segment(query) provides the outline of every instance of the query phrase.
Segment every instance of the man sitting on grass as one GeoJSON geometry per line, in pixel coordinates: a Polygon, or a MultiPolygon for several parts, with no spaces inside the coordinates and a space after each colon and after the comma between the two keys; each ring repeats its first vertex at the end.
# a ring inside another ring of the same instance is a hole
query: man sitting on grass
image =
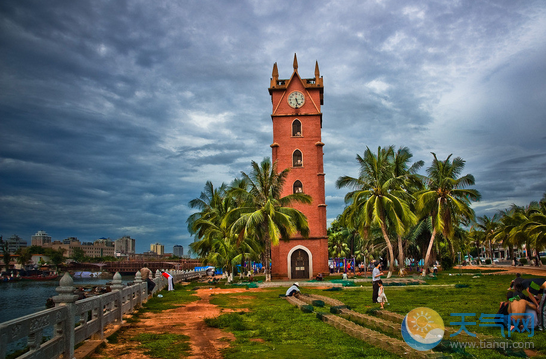
{"type": "Polygon", "coordinates": [[[511,315],[510,331],[514,331],[514,324],[518,324],[518,331],[521,331],[531,329],[537,326],[537,320],[536,305],[522,298],[518,295],[509,298],[508,313],[511,314],[522,314],[520,315],[511,315]]]}
{"type": "Polygon", "coordinates": [[[300,293],[299,284],[300,283],[296,282],[287,290],[286,295],[287,296],[292,296],[298,293],[300,293]]]}

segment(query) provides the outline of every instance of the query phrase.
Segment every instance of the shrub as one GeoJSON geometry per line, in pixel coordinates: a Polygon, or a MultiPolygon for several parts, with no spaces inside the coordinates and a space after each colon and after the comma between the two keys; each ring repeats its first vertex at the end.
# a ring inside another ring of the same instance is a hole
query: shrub
{"type": "Polygon", "coordinates": [[[546,258],[541,258],[541,261],[543,265],[546,265],[546,258]]]}
{"type": "Polygon", "coordinates": [[[525,258],[521,258],[519,261],[521,264],[526,265],[528,264],[528,260],[525,258]]]}
{"type": "Polygon", "coordinates": [[[442,270],[448,270],[453,268],[453,262],[450,256],[448,255],[446,255],[441,258],[440,262],[442,270]]]}
{"type": "Polygon", "coordinates": [[[486,265],[490,265],[491,263],[491,259],[486,259],[485,262],[486,265]]]}

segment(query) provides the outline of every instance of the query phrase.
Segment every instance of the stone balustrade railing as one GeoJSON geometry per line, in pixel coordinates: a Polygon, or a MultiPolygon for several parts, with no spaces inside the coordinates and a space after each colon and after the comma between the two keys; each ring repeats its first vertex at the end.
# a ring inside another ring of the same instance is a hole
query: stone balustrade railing
{"type": "MultiPolygon", "coordinates": [[[[121,323],[124,315],[134,312],[154,293],[161,291],[168,285],[167,280],[158,269],[153,279],[156,285],[152,293],[148,293],[147,283],[142,281],[140,272],[136,273],[134,284],[128,286],[122,285],[121,274],[115,273],[109,293],[80,300],[75,300],[79,297],[74,294],[75,286],[72,278],[67,272],[62,278],[59,285],[56,289],[58,295],[53,297],[56,307],[2,323],[0,323],[0,359],[6,359],[7,349],[10,344],[26,339],[28,351],[18,357],[22,359],[52,359],[62,357],[68,359],[74,358],[74,346],[88,339],[104,339],[104,328],[109,324],[121,323]],[[44,335],[44,331],[52,332],[51,337],[44,335]]],[[[206,271],[168,271],[173,277],[175,282],[187,281],[206,276],[206,271]]]]}

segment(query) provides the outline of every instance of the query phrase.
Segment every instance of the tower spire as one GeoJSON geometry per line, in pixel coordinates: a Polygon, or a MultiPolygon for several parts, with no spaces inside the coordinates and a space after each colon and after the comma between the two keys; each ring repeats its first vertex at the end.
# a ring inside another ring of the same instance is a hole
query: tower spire
{"type": "Polygon", "coordinates": [[[318,64],[318,60],[316,61],[315,72],[315,81],[319,81],[318,80],[320,77],[320,73],[318,64]]]}
{"type": "Polygon", "coordinates": [[[270,87],[275,87],[278,81],[279,74],[278,73],[277,63],[275,62],[273,66],[272,75],[272,77],[270,87]]]}
{"type": "Polygon", "coordinates": [[[294,55],[293,67],[295,72],[297,72],[298,68],[298,65],[296,53],[294,55]]]}

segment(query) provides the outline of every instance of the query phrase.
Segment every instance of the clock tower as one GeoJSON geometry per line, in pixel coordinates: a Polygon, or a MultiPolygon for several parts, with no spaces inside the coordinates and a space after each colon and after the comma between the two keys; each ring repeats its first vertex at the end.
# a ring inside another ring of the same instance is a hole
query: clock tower
{"type": "Polygon", "coordinates": [[[293,204],[293,207],[301,211],[307,218],[310,231],[308,239],[297,234],[287,242],[280,241],[279,245],[271,248],[272,268],[272,276],[276,278],[303,279],[310,279],[319,273],[328,273],[328,239],[326,229],[325,187],[323,165],[323,145],[321,138],[322,119],[321,106],[323,102],[323,79],[320,75],[318,61],[315,66],[315,76],[311,78],[301,78],[298,72],[297,56],[294,55],[293,72],[289,79],[279,79],[277,64],[274,64],[269,91],[272,101],[273,143],[271,144],[273,161],[277,161],[279,170],[290,168],[281,196],[285,196],[291,193],[305,193],[312,197],[312,204],[293,204]]]}

